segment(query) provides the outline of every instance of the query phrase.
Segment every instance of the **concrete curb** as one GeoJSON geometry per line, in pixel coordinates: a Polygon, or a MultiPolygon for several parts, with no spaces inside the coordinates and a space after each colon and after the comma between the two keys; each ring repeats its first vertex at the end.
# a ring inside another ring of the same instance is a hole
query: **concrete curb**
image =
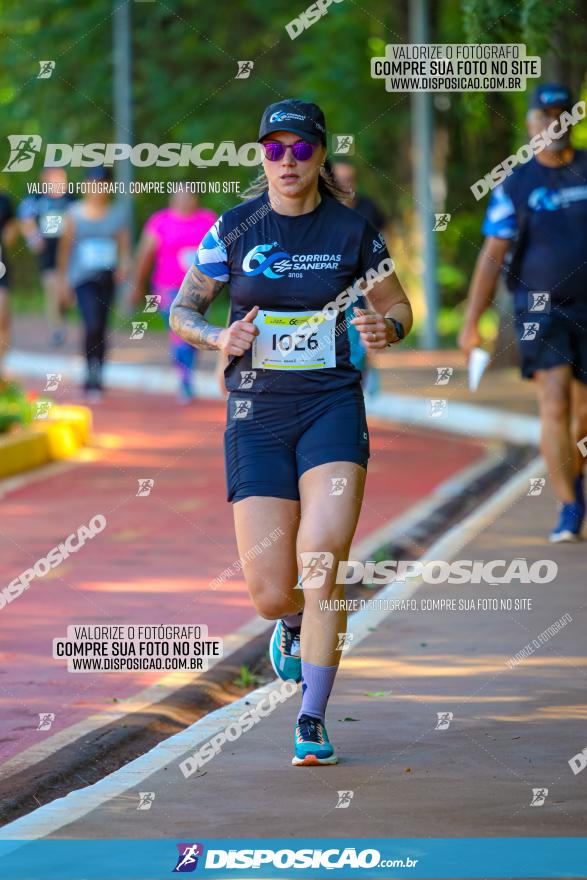
{"type": "Polygon", "coordinates": [[[45,464],[70,458],[83,446],[89,442],[92,426],[92,414],[89,408],[81,406],[64,406],[53,404],[46,419],[38,419],[27,427],[0,438],[0,479],[14,476],[45,464]]]}

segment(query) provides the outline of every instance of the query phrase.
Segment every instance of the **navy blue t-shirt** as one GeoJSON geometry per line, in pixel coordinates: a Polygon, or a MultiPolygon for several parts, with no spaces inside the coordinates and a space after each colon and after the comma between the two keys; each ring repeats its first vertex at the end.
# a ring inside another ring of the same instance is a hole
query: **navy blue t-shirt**
{"type": "MultiPolygon", "coordinates": [[[[21,220],[30,218],[35,219],[38,225],[43,225],[42,222],[47,215],[54,216],[65,214],[71,203],[74,201],[73,196],[68,193],[64,193],[60,195],[52,196],[46,194],[38,193],[26,197],[20,204],[18,208],[18,216],[21,220]]],[[[59,237],[61,230],[57,229],[53,232],[41,229],[41,234],[53,238],[59,237]]]]}
{"type": "Polygon", "coordinates": [[[513,240],[519,235],[521,225],[525,230],[524,243],[518,270],[520,292],[537,291],[550,291],[552,304],[587,302],[587,151],[576,150],[570,164],[553,168],[542,165],[534,157],[527,163],[517,167],[509,178],[493,191],[482,228],[484,235],[513,240]]]}
{"type": "MultiPolygon", "coordinates": [[[[245,202],[223,214],[201,242],[195,261],[197,269],[217,280],[230,283],[231,322],[242,319],[255,306],[266,312],[319,313],[341,293],[371,271],[371,277],[384,259],[390,259],[384,239],[368,221],[333,198],[325,196],[313,211],[297,216],[287,216],[273,211],[266,192],[260,196],[245,202]]],[[[243,356],[231,358],[224,374],[228,391],[245,390],[252,392],[308,393],[332,390],[360,383],[360,373],[351,362],[347,326],[343,309],[332,319],[333,337],[330,365],[315,368],[291,369],[287,368],[265,369],[253,364],[253,351],[249,350],[243,356]]]]}

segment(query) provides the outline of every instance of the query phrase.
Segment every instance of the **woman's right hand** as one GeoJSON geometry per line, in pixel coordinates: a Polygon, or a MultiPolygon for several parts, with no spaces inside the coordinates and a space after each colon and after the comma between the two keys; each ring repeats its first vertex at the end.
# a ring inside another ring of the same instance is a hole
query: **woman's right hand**
{"type": "Polygon", "coordinates": [[[458,346],[465,356],[466,359],[468,359],[473,349],[482,345],[482,338],[479,332],[477,323],[472,321],[466,321],[463,326],[458,336],[458,346]]]}
{"type": "Polygon", "coordinates": [[[254,339],[260,332],[253,322],[259,310],[259,306],[254,306],[242,320],[235,321],[228,327],[222,330],[218,337],[217,346],[220,351],[227,355],[236,356],[241,356],[252,347],[254,339]]]}

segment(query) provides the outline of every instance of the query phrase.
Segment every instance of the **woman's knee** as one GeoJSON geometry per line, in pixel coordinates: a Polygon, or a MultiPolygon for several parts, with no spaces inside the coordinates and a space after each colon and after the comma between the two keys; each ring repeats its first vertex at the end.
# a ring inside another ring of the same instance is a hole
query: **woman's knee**
{"type": "Polygon", "coordinates": [[[306,539],[302,533],[298,539],[297,553],[304,569],[304,559],[315,564],[329,567],[331,563],[335,567],[339,561],[347,559],[350,545],[348,535],[332,530],[323,530],[306,539]]]}
{"type": "Polygon", "coordinates": [[[303,603],[303,596],[300,596],[300,600],[298,603],[291,595],[291,590],[284,590],[282,592],[274,587],[268,588],[258,584],[257,585],[249,583],[249,588],[252,600],[259,615],[264,618],[270,620],[276,620],[288,614],[295,613],[303,603]]]}
{"type": "Polygon", "coordinates": [[[542,395],[540,405],[540,411],[542,418],[551,421],[561,422],[568,419],[570,410],[570,396],[567,390],[558,386],[553,386],[550,390],[542,395]]]}

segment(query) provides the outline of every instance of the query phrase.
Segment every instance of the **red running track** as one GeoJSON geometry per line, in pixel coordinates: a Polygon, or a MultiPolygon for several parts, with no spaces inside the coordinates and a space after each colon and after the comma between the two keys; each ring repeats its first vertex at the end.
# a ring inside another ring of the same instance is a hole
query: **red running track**
{"type": "MultiPolygon", "coordinates": [[[[179,407],[171,397],[114,392],[94,410],[94,427],[100,447],[87,451],[87,461],[72,464],[63,474],[42,478],[3,497],[0,531],[1,586],[5,585],[97,514],[106,516],[107,528],[42,579],[34,579],[29,589],[0,611],[2,637],[0,659],[0,760],[4,760],[49,736],[137,692],[161,678],[165,673],[68,674],[64,661],[52,660],[52,639],[65,634],[68,624],[173,623],[208,624],[210,636],[225,637],[255,616],[243,580],[238,577],[211,591],[208,583],[237,559],[231,509],[225,498],[222,434],[225,408],[223,402],[199,401],[188,407],[179,407]],[[56,718],[49,732],[37,731],[40,712],[53,712],[56,718]],[[137,497],[138,480],[146,477],[155,481],[149,497],[137,497]]],[[[480,458],[485,450],[480,442],[379,423],[371,428],[371,457],[364,505],[356,537],[358,541],[427,495],[438,484],[480,458]]]]}

